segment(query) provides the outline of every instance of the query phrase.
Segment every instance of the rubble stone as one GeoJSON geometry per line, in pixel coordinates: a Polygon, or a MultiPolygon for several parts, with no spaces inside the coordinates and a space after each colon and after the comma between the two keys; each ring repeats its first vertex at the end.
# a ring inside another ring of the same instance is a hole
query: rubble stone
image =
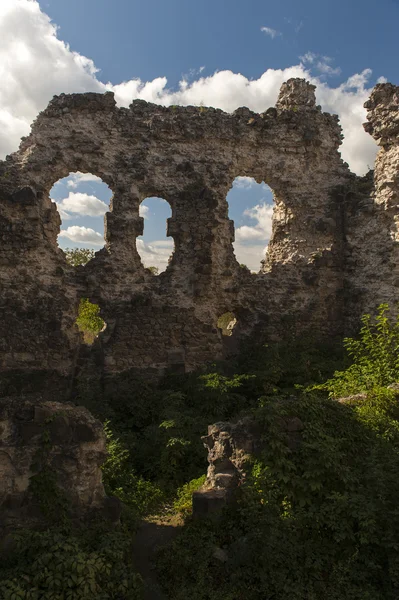
{"type": "Polygon", "coordinates": [[[58,489],[61,495],[66,516],[77,519],[100,513],[104,517],[113,521],[119,521],[120,507],[111,506],[116,499],[106,498],[102,482],[101,466],[106,457],[106,443],[102,425],[85,408],[66,403],[45,401],[41,398],[8,397],[0,399],[0,537],[19,526],[39,526],[50,521],[45,506],[51,511],[56,499],[51,495],[58,489]],[[40,485],[40,494],[34,483],[44,478],[48,473],[51,479],[50,483],[40,485]]]}

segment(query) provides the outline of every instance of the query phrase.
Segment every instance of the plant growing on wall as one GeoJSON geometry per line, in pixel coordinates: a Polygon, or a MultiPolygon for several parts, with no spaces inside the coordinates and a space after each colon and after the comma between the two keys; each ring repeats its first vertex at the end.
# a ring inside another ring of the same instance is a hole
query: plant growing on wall
{"type": "Polygon", "coordinates": [[[87,298],[83,298],[80,300],[78,316],[76,323],[79,329],[83,334],[85,343],[92,344],[100,332],[104,328],[105,322],[99,315],[100,311],[100,307],[96,304],[91,303],[87,298]]]}

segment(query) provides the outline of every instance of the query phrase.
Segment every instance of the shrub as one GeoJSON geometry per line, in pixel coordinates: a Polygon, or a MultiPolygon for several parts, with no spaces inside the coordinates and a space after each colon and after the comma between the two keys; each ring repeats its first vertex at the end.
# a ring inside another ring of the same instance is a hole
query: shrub
{"type": "Polygon", "coordinates": [[[399,424],[396,418],[398,401],[393,391],[385,390],[371,395],[359,405],[349,406],[310,394],[303,395],[297,402],[276,402],[265,399],[256,414],[264,433],[264,453],[254,464],[248,483],[242,487],[236,506],[230,507],[217,524],[207,522],[189,525],[180,537],[160,557],[159,571],[166,590],[176,600],[188,597],[198,600],[222,598],[238,600],[259,600],[265,598],[277,598],[281,600],[318,600],[326,596],[331,600],[396,600],[399,593],[399,512],[397,508],[399,456],[399,424]],[[295,452],[290,445],[288,435],[280,423],[288,416],[297,416],[304,424],[301,441],[295,452]],[[225,564],[214,557],[215,546],[227,551],[228,560],[225,564]]]}
{"type": "Polygon", "coordinates": [[[99,315],[100,311],[100,307],[96,304],[91,303],[87,298],[81,298],[79,306],[78,317],[76,321],[78,328],[87,338],[87,343],[93,343],[95,338],[104,327],[105,323],[99,315]]]}
{"type": "Polygon", "coordinates": [[[15,546],[0,565],[0,599],[5,600],[136,600],[142,599],[142,584],[140,576],[134,572],[130,557],[131,551],[131,542],[129,536],[120,531],[110,533],[100,529],[87,530],[85,534],[66,534],[58,529],[39,532],[22,531],[14,535],[15,546]]]}
{"type": "Polygon", "coordinates": [[[359,339],[348,338],[344,339],[344,346],[353,363],[347,370],[335,372],[334,377],[321,387],[328,390],[331,396],[337,398],[354,394],[366,392],[375,388],[380,388],[399,381],[399,314],[394,320],[390,313],[388,305],[382,304],[374,321],[369,313],[363,316],[359,339]]]}
{"type": "Polygon", "coordinates": [[[157,508],[163,499],[163,493],[158,486],[150,481],[146,481],[143,477],[136,475],[132,467],[132,461],[129,450],[125,447],[119,439],[115,437],[108,421],[104,426],[107,439],[107,448],[108,454],[107,459],[102,468],[103,472],[103,477],[106,493],[117,497],[128,507],[133,511],[133,517],[138,518],[157,508]]]}
{"type": "Polygon", "coordinates": [[[200,488],[204,484],[206,479],[206,475],[202,476],[192,480],[178,489],[176,498],[173,504],[174,510],[179,513],[184,517],[186,517],[190,515],[192,511],[192,496],[194,492],[200,488]]]}

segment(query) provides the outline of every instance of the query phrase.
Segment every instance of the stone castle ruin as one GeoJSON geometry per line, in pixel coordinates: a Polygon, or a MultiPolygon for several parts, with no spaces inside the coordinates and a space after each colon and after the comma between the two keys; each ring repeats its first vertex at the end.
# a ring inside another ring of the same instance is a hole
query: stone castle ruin
{"type": "Polygon", "coordinates": [[[315,88],[304,80],[292,79],[283,84],[276,106],[259,115],[243,107],[230,114],[214,108],[172,106],[167,108],[136,99],[129,108],[116,108],[113,93],[57,95],[33,123],[31,134],[22,140],[19,150],[0,163],[0,395],[11,395],[31,388],[57,390],[67,398],[82,359],[82,340],[75,324],[80,298],[85,297],[98,304],[107,326],[92,349],[100,377],[113,377],[132,372],[160,375],[170,368],[189,371],[209,361],[218,360],[250,339],[279,340],[311,329],[331,339],[354,330],[361,314],[382,302],[397,303],[399,284],[399,87],[378,83],[366,105],[368,112],[366,128],[380,146],[374,172],[362,178],[354,175],[340,157],[341,131],[337,116],[324,113],[315,102],[315,88]],[[57,243],[61,219],[48,193],[57,180],[78,171],[99,176],[113,191],[110,210],[105,217],[105,246],[85,267],[71,267],[57,243]],[[252,274],[239,266],[233,252],[234,228],[228,217],[227,193],[237,176],[248,176],[269,185],[274,191],[273,233],[260,273],[252,274]],[[175,250],[167,270],[156,278],[140,261],[135,240],[143,232],[143,220],[139,215],[140,202],[148,196],[163,197],[171,206],[172,216],[168,221],[168,235],[174,239],[175,250]],[[217,325],[218,317],[230,310],[238,320],[232,336],[224,339],[217,325]]]}

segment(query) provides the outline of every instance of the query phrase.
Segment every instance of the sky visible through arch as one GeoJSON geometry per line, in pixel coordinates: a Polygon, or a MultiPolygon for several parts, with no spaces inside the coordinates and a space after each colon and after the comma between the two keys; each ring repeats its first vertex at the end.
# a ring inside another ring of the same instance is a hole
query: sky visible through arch
{"type": "MultiPolygon", "coordinates": [[[[397,54],[398,0],[345,0],[326,1],[314,0],[267,2],[263,0],[202,0],[201,4],[180,0],[67,0],[0,0],[0,159],[17,149],[20,137],[29,134],[30,124],[54,94],[91,91],[114,91],[118,105],[127,106],[135,97],[165,105],[178,104],[211,105],[230,112],[243,105],[261,113],[275,103],[281,83],[291,77],[303,77],[317,85],[317,101],[325,110],[339,115],[345,138],[341,154],[355,173],[362,174],[373,166],[376,149],[374,142],[361,128],[366,116],[363,105],[374,85],[381,80],[399,84],[397,54]]],[[[103,244],[103,205],[108,203],[106,191],[96,180],[74,178],[58,185],[53,192],[63,219],[60,245],[100,248],[103,244]]],[[[238,260],[256,271],[270,232],[271,196],[268,189],[245,178],[238,181],[229,195],[230,215],[236,226],[236,253],[238,260]]],[[[147,244],[148,262],[156,266],[162,249],[169,252],[170,246],[165,245],[166,205],[146,211],[143,244],[147,244]],[[151,254],[151,246],[158,251],[151,254]]]]}

